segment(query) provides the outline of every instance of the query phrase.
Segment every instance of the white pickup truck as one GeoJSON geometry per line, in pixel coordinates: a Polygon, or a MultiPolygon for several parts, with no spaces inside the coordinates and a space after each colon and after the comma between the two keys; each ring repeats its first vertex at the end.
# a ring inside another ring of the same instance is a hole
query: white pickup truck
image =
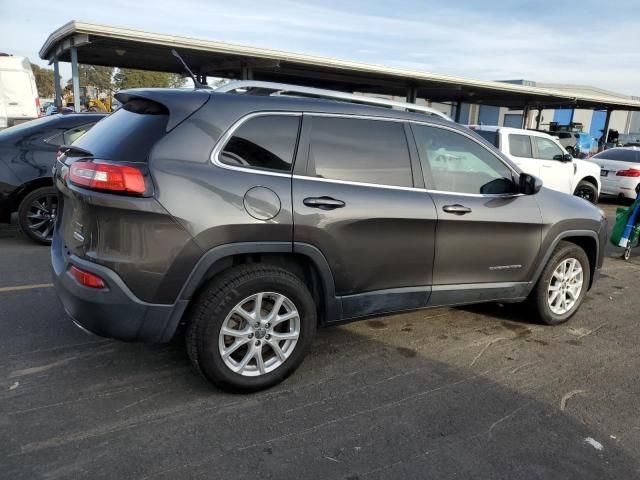
{"type": "Polygon", "coordinates": [[[592,162],[573,158],[556,139],[546,134],[535,131],[504,127],[480,125],[469,125],[471,129],[495,146],[506,155],[525,172],[540,177],[543,181],[544,186],[559,191],[581,197],[593,203],[597,203],[601,187],[599,166],[592,162]]]}

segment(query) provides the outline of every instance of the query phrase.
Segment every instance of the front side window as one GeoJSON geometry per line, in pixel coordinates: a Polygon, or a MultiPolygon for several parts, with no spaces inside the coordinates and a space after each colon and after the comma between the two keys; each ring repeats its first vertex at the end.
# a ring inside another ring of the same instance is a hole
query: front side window
{"type": "Polygon", "coordinates": [[[517,157],[526,158],[532,158],[532,147],[531,143],[530,136],[526,135],[514,134],[509,134],[509,148],[510,154],[517,157]]]}
{"type": "Polygon", "coordinates": [[[234,133],[223,149],[220,155],[220,161],[229,165],[285,172],[291,171],[298,135],[300,120],[299,115],[264,115],[248,119],[234,133]]]}
{"type": "Polygon", "coordinates": [[[411,166],[407,142],[403,124],[398,122],[317,116],[312,118],[312,124],[310,140],[308,173],[313,176],[329,179],[394,186],[413,187],[413,182],[411,166]]]}
{"type": "Polygon", "coordinates": [[[425,172],[429,177],[432,190],[470,194],[500,194],[515,193],[512,170],[488,150],[475,141],[462,134],[445,129],[414,124],[412,126],[421,158],[426,164],[425,172]]]}
{"type": "Polygon", "coordinates": [[[532,137],[537,149],[537,158],[544,160],[560,160],[563,155],[563,151],[552,141],[546,138],[540,137],[532,137]]]}

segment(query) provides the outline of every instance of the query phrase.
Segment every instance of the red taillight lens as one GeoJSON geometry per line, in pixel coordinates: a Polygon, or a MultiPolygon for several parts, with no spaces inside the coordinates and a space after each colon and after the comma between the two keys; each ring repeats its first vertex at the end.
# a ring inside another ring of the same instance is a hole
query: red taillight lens
{"type": "Polygon", "coordinates": [[[70,271],[74,277],[80,284],[91,288],[102,289],[105,287],[104,281],[98,276],[89,272],[80,269],[74,266],[70,266],[70,271]]]}
{"type": "Polygon", "coordinates": [[[631,168],[630,169],[618,171],[615,176],[634,177],[640,177],[640,170],[631,168]]]}
{"type": "Polygon", "coordinates": [[[91,189],[106,190],[120,192],[142,194],[145,192],[145,183],[143,173],[138,169],[134,167],[84,161],[79,161],[72,164],[70,168],[69,178],[71,182],[77,185],[91,189]]]}

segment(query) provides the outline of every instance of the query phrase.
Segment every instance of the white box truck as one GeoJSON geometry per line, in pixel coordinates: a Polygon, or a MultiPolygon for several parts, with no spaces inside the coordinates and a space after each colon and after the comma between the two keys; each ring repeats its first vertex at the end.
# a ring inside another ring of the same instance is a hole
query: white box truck
{"type": "Polygon", "coordinates": [[[6,117],[6,126],[10,126],[36,118],[40,115],[40,103],[35,80],[29,60],[25,57],[0,54],[0,129],[6,117]]]}

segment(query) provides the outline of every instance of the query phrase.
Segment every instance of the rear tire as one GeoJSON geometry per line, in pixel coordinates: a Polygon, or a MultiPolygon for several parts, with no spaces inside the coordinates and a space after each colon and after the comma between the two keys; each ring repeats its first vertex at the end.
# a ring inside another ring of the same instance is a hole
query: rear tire
{"type": "Polygon", "coordinates": [[[598,192],[597,187],[590,182],[585,180],[581,180],[578,184],[574,193],[574,195],[584,199],[595,205],[598,203],[598,192]]]}
{"type": "Polygon", "coordinates": [[[300,365],[310,345],[316,330],[316,307],[313,299],[305,284],[296,276],[281,268],[256,264],[234,267],[218,275],[199,294],[189,312],[186,336],[187,351],[193,365],[204,377],[222,389],[237,392],[247,392],[265,389],[282,382],[300,365]]]}
{"type": "Polygon", "coordinates": [[[53,186],[46,186],[34,190],[27,195],[22,201],[19,206],[18,213],[18,218],[20,229],[30,240],[43,245],[50,245],[51,243],[57,210],[57,195],[53,186]]]}
{"type": "Polygon", "coordinates": [[[590,265],[586,254],[582,248],[570,242],[561,241],[556,248],[544,269],[536,285],[528,298],[528,302],[537,319],[542,323],[548,325],[557,325],[565,322],[574,315],[579,308],[586,293],[590,282],[590,265]],[[561,274],[563,264],[566,268],[566,275],[561,274]],[[580,272],[572,278],[572,273],[580,272]],[[580,288],[576,289],[579,282],[580,288]]]}

